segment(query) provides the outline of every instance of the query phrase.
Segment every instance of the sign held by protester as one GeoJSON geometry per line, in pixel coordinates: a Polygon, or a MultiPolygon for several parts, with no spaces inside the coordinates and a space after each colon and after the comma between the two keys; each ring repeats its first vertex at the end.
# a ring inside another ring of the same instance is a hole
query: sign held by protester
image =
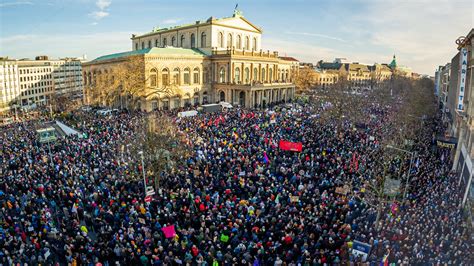
{"type": "Polygon", "coordinates": [[[362,242],[355,240],[353,241],[352,250],[352,254],[356,256],[358,256],[362,258],[362,262],[365,262],[367,259],[369,252],[370,254],[371,245],[370,245],[367,243],[362,242]]]}
{"type": "Polygon", "coordinates": [[[161,229],[164,234],[166,238],[172,238],[176,236],[176,233],[174,225],[172,225],[164,227],[161,229]]]}

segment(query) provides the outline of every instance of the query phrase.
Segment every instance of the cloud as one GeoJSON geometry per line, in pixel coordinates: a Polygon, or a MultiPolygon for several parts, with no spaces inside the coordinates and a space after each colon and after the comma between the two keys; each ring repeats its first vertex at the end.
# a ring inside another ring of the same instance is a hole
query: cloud
{"type": "Polygon", "coordinates": [[[161,24],[176,24],[180,22],[181,21],[183,20],[180,18],[176,18],[178,19],[168,19],[161,21],[161,24]]]}
{"type": "Polygon", "coordinates": [[[96,4],[99,9],[102,10],[103,10],[109,6],[110,6],[112,1],[110,0],[97,0],[96,4]]]}
{"type": "Polygon", "coordinates": [[[29,1],[15,1],[17,2],[12,2],[0,3],[0,8],[5,7],[11,6],[26,5],[33,5],[33,3],[29,1]]]}
{"type": "Polygon", "coordinates": [[[45,35],[41,34],[37,35],[16,35],[0,38],[0,47],[2,47],[2,55],[12,58],[33,58],[40,54],[44,54],[54,58],[64,57],[68,56],[73,57],[79,57],[86,53],[91,60],[99,56],[119,52],[127,51],[131,49],[130,32],[107,32],[109,31],[90,34],[65,34],[45,35]]]}
{"type": "Polygon", "coordinates": [[[94,11],[96,12],[91,12],[93,13],[89,14],[97,20],[99,20],[103,18],[108,16],[109,14],[108,12],[102,11],[94,11]]]}
{"type": "Polygon", "coordinates": [[[89,24],[92,25],[94,26],[99,24],[97,23],[99,22],[93,22],[89,24]]]}
{"type": "MultiPolygon", "coordinates": [[[[100,20],[108,16],[109,16],[110,13],[105,9],[110,6],[112,2],[112,0],[98,0],[95,2],[96,6],[100,9],[97,11],[95,11],[89,14],[90,15],[96,20],[100,20]]],[[[96,25],[95,23],[94,25],[96,25]]]]}
{"type": "Polygon", "coordinates": [[[5,44],[13,44],[17,42],[24,41],[30,41],[36,37],[38,35],[28,34],[26,35],[15,35],[3,38],[0,38],[0,43],[5,44]]]}
{"type": "Polygon", "coordinates": [[[308,36],[319,37],[334,40],[342,42],[346,42],[346,41],[340,38],[327,35],[314,33],[302,32],[294,32],[288,31],[284,33],[286,34],[297,35],[308,36]]]}
{"type": "Polygon", "coordinates": [[[367,12],[362,15],[353,17],[356,22],[349,26],[349,30],[360,31],[362,24],[366,32],[368,46],[382,48],[396,54],[399,64],[406,65],[421,73],[432,74],[437,66],[446,64],[457,52],[454,42],[458,36],[466,34],[472,27],[474,21],[473,16],[473,2],[469,0],[445,1],[440,0],[430,1],[374,1],[367,1],[367,12]]]}

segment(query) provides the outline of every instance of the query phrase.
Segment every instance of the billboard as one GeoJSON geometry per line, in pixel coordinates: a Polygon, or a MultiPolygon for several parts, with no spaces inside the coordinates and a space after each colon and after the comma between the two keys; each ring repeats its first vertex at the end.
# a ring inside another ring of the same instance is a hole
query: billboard
{"type": "Polygon", "coordinates": [[[467,55],[468,53],[467,48],[462,48],[460,52],[460,66],[459,87],[458,99],[457,110],[459,111],[463,111],[464,109],[463,104],[464,94],[466,82],[467,64],[467,59],[468,61],[467,55]]]}

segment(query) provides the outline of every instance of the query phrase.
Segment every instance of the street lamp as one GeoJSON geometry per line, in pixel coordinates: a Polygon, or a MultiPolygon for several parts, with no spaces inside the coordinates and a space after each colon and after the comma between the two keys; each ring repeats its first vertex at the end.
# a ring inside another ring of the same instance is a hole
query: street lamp
{"type": "Polygon", "coordinates": [[[145,195],[147,191],[146,177],[145,170],[144,159],[144,155],[143,151],[139,151],[138,153],[141,157],[142,167],[143,178],[144,186],[145,195]]]}
{"type": "Polygon", "coordinates": [[[403,199],[407,198],[406,197],[408,186],[410,178],[411,171],[414,159],[415,155],[416,157],[416,152],[411,152],[407,150],[392,146],[393,145],[387,145],[386,148],[392,149],[407,153],[408,155],[409,153],[411,157],[410,160],[410,164],[407,176],[404,192],[403,199]]]}

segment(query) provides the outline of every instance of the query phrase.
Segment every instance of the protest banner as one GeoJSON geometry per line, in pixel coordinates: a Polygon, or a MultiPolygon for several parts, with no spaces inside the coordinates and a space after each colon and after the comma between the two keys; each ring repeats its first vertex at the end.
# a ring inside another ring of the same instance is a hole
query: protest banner
{"type": "Polygon", "coordinates": [[[280,149],[290,151],[294,151],[301,152],[302,150],[302,143],[300,142],[293,142],[282,140],[280,140],[279,145],[280,149]]]}

